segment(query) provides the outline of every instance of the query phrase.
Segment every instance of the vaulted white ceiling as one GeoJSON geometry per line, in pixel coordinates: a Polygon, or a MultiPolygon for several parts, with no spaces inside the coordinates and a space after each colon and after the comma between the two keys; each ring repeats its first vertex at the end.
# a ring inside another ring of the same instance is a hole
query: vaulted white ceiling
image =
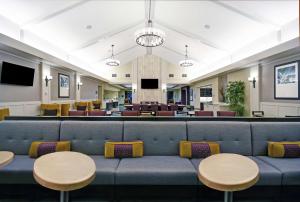
{"type": "MultiPolygon", "coordinates": [[[[167,1],[153,0],[151,12],[155,27],[159,28],[166,32],[166,41],[163,46],[152,49],[152,53],[159,56],[172,63],[177,65],[179,60],[183,59],[185,43],[189,45],[189,56],[197,61],[197,65],[191,69],[190,80],[223,66],[214,65],[221,61],[234,62],[232,58],[240,59],[256,52],[263,51],[259,44],[266,43],[264,50],[299,36],[298,9],[298,0],[288,0],[246,1],[242,0],[206,1],[196,1],[192,0],[180,1],[167,1]]],[[[20,32],[20,37],[13,35],[17,39],[64,59],[71,61],[88,70],[101,74],[107,69],[103,62],[110,54],[110,45],[115,44],[116,57],[124,64],[139,56],[146,54],[146,49],[136,45],[134,38],[134,32],[138,29],[144,27],[147,19],[149,1],[115,0],[6,0],[0,0],[0,15],[6,19],[16,24],[20,32]]],[[[12,33],[0,28],[0,32],[8,35],[12,33]]]]}

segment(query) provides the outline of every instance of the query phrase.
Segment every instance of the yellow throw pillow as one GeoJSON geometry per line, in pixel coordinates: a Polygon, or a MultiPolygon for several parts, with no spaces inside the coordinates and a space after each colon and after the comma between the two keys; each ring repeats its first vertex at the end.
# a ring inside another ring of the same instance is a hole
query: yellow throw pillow
{"type": "Polygon", "coordinates": [[[296,141],[294,142],[268,142],[268,156],[276,158],[299,158],[300,156],[300,141],[296,141]]]}
{"type": "Polygon", "coordinates": [[[47,154],[55,152],[64,151],[70,151],[71,149],[71,142],[69,141],[64,141],[50,142],[34,141],[33,143],[32,141],[29,151],[29,156],[32,158],[36,158],[41,156],[47,154]]]}
{"type": "Polygon", "coordinates": [[[143,142],[141,141],[135,141],[133,142],[106,142],[105,145],[105,158],[129,158],[142,157],[143,155],[143,142]]]}
{"type": "Polygon", "coordinates": [[[216,142],[208,142],[202,141],[198,142],[188,141],[180,141],[180,156],[186,158],[205,158],[211,155],[212,155],[220,153],[220,145],[216,142]]]}

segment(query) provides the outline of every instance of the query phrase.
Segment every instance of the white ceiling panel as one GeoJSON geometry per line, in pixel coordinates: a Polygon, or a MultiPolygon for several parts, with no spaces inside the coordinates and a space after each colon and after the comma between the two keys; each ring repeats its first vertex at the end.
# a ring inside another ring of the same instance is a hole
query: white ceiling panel
{"type": "Polygon", "coordinates": [[[96,62],[100,60],[102,60],[111,56],[111,45],[113,44],[115,45],[114,50],[116,57],[121,53],[125,51],[128,51],[134,47],[137,46],[134,39],[134,33],[138,28],[142,28],[144,24],[139,24],[141,25],[135,26],[135,27],[119,33],[118,34],[111,37],[106,37],[108,38],[98,40],[97,42],[87,47],[74,52],[72,54],[84,59],[85,60],[91,62],[96,62]]]}
{"type": "Polygon", "coordinates": [[[237,49],[242,46],[271,31],[271,27],[267,27],[248,18],[223,7],[210,1],[157,1],[155,9],[155,19],[156,19],[177,29],[195,34],[207,40],[212,41],[216,44],[232,51],[237,49]],[[206,30],[205,25],[211,26],[206,30]]]}
{"type": "Polygon", "coordinates": [[[139,22],[144,19],[144,2],[140,1],[91,1],[59,15],[35,26],[30,30],[41,36],[65,50],[70,50],[92,39],[94,39],[106,33],[117,29],[126,25],[136,23],[134,22],[139,22]],[[93,26],[90,30],[85,28],[89,25],[93,26]]]}
{"type": "Polygon", "coordinates": [[[250,1],[238,1],[227,0],[221,2],[235,8],[252,16],[255,16],[256,19],[261,19],[262,22],[269,22],[275,25],[283,25],[297,18],[298,16],[299,5],[298,0],[280,0],[272,1],[268,0],[250,1]]]}
{"type": "Polygon", "coordinates": [[[0,14],[4,16],[17,24],[22,25],[23,25],[36,19],[49,15],[54,12],[58,11],[70,6],[77,4],[80,0],[65,1],[59,0],[4,0],[0,0],[0,14]]]}

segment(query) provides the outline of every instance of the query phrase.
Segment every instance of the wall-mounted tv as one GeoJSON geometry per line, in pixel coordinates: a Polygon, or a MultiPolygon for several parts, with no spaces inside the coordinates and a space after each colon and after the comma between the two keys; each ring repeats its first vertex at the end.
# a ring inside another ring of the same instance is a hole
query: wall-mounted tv
{"type": "Polygon", "coordinates": [[[158,79],[141,79],[141,88],[144,89],[158,89],[158,79]]]}
{"type": "Polygon", "coordinates": [[[23,66],[10,63],[6,62],[3,62],[2,65],[1,77],[1,81],[0,82],[4,84],[20,85],[25,86],[33,86],[35,69],[23,66]]]}

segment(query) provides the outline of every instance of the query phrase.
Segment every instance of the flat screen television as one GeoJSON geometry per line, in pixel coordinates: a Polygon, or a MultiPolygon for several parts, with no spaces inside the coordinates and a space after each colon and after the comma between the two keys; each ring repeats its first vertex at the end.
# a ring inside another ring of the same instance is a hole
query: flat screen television
{"type": "Polygon", "coordinates": [[[10,63],[6,62],[3,62],[2,65],[1,77],[1,81],[0,82],[4,84],[20,85],[25,86],[33,86],[34,79],[35,69],[23,66],[10,63]]]}
{"type": "Polygon", "coordinates": [[[144,89],[158,89],[158,79],[141,79],[141,88],[144,89]]]}

